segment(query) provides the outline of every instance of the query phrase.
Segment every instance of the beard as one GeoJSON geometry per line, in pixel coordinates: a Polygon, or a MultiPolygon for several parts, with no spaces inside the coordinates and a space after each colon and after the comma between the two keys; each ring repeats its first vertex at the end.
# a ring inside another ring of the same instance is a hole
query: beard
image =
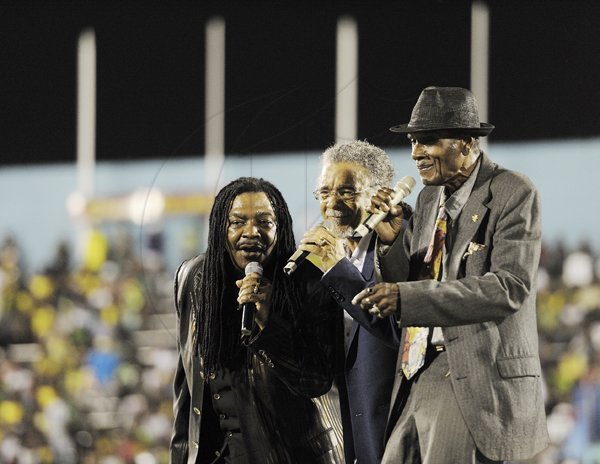
{"type": "Polygon", "coordinates": [[[343,221],[349,219],[341,211],[330,209],[326,210],[327,222],[327,229],[334,235],[338,238],[344,239],[350,237],[354,231],[354,227],[347,224],[342,224],[343,221]]]}
{"type": "Polygon", "coordinates": [[[334,220],[330,220],[330,224],[329,231],[338,238],[344,239],[348,238],[353,234],[354,228],[348,225],[339,224],[334,220]]]}

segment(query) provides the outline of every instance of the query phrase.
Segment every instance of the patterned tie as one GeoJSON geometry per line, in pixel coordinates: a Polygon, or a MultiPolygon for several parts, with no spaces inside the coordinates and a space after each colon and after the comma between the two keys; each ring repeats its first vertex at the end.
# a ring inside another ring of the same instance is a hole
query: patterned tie
{"type": "MultiPolygon", "coordinates": [[[[423,366],[428,342],[429,328],[425,327],[408,327],[403,348],[401,362],[403,372],[408,380],[423,366]]],[[[438,214],[432,238],[423,262],[427,264],[430,271],[427,277],[433,279],[440,280],[442,271],[442,262],[444,245],[447,229],[447,215],[444,206],[444,202],[442,202],[439,208],[438,214]]]]}

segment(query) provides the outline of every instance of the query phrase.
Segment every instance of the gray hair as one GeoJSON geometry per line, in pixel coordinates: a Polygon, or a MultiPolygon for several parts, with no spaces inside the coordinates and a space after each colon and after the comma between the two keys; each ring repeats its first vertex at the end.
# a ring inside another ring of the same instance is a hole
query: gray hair
{"type": "Polygon", "coordinates": [[[384,150],[365,141],[356,140],[348,142],[339,142],[328,148],[324,152],[321,156],[321,167],[329,163],[338,163],[343,162],[354,163],[364,167],[368,172],[370,177],[369,181],[371,187],[376,187],[389,186],[394,176],[394,169],[390,159],[384,150]]]}

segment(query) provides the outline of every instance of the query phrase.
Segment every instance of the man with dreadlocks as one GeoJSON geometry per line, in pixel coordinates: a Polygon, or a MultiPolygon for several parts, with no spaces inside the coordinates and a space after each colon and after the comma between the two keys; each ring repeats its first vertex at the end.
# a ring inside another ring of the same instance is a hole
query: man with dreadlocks
{"type": "Polygon", "coordinates": [[[312,399],[329,391],[332,380],[332,350],[328,344],[331,300],[321,289],[318,276],[309,275],[313,268],[309,266],[291,278],[284,275],[283,266],[295,249],[292,222],[287,206],[279,191],[270,183],[262,179],[242,177],[226,185],[217,195],[210,214],[208,244],[206,253],[183,263],[175,277],[175,292],[178,321],[178,364],[174,381],[174,423],[170,451],[171,463],[233,463],[237,464],[338,463],[333,429],[325,423],[312,399]],[[239,305],[254,303],[256,307],[255,326],[249,338],[240,339],[241,313],[239,305]],[[244,269],[249,262],[257,262],[265,269],[262,276],[255,272],[244,276],[244,269]]]}

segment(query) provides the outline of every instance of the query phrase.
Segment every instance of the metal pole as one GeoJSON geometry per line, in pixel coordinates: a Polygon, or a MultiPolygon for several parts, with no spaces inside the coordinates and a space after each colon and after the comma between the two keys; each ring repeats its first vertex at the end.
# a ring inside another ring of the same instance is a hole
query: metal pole
{"type": "Polygon", "coordinates": [[[95,152],[96,134],[96,51],[95,34],[93,30],[87,29],[80,34],[78,43],[77,96],[77,189],[80,194],[87,198],[92,196],[94,192],[95,152]]]}
{"type": "Polygon", "coordinates": [[[225,142],[225,20],[219,16],[209,20],[206,25],[206,44],[205,115],[205,182],[206,190],[216,192],[220,175],[224,164],[225,142]]]}
{"type": "Polygon", "coordinates": [[[70,214],[79,219],[74,224],[75,236],[75,255],[77,260],[84,260],[86,242],[90,229],[90,225],[85,215],[85,207],[88,200],[94,195],[95,185],[96,147],[96,49],[95,34],[93,29],[86,29],[81,32],[78,40],[77,61],[77,90],[76,179],[77,184],[76,189],[68,198],[66,204],[70,214]]]}
{"type": "MultiPolygon", "coordinates": [[[[485,1],[475,0],[472,5],[471,38],[471,89],[477,99],[481,121],[488,122],[488,98],[489,90],[488,86],[489,46],[489,7],[485,1]]],[[[487,150],[487,138],[480,138],[480,145],[483,151],[487,150]]]]}
{"type": "Polygon", "coordinates": [[[338,20],[337,29],[336,72],[336,92],[335,135],[336,141],[353,140],[357,137],[358,80],[358,28],[354,17],[344,16],[338,20]]]}

